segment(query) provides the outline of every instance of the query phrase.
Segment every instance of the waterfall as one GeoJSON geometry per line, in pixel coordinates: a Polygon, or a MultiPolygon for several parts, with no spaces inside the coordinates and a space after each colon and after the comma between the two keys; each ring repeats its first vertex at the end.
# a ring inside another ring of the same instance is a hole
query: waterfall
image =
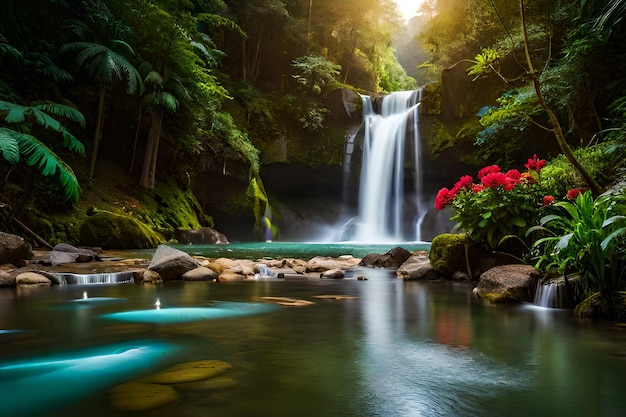
{"type": "Polygon", "coordinates": [[[133,271],[122,271],[124,272],[103,273],[85,274],[63,273],[46,272],[46,276],[56,281],[60,285],[78,285],[101,284],[114,284],[133,283],[135,274],[133,271]]]}
{"type": "MultiPolygon", "coordinates": [[[[418,109],[421,90],[396,92],[384,97],[380,106],[380,113],[376,113],[370,96],[362,96],[363,108],[363,134],[362,159],[359,188],[358,213],[357,219],[349,222],[351,229],[350,240],[369,242],[396,242],[410,240],[419,241],[421,237],[419,226],[424,213],[421,201],[421,169],[419,143],[418,109]],[[406,184],[405,173],[409,167],[414,168],[414,186],[411,197],[406,196],[406,184]]],[[[351,153],[353,145],[349,144],[351,153]]]]}
{"type": "Polygon", "coordinates": [[[556,307],[557,283],[552,283],[544,284],[538,283],[537,288],[535,293],[534,304],[539,305],[537,306],[552,308],[556,307]]]}

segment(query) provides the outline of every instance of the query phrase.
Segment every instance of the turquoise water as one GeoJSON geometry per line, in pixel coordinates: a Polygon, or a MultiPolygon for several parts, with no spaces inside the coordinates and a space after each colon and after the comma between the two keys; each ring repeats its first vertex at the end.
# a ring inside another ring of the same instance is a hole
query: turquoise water
{"type": "Polygon", "coordinates": [[[351,242],[329,243],[301,242],[253,242],[251,243],[235,243],[227,245],[172,245],[176,248],[194,254],[210,257],[226,257],[246,259],[257,259],[261,257],[282,258],[297,258],[307,260],[315,256],[328,256],[337,257],[343,255],[351,255],[359,258],[368,254],[377,253],[383,254],[395,247],[401,246],[409,251],[430,250],[430,242],[404,242],[395,244],[391,243],[379,244],[351,242]]]}
{"type": "Polygon", "coordinates": [[[573,320],[569,311],[522,306],[493,306],[471,296],[472,284],[403,282],[384,270],[363,269],[355,272],[369,279],[288,281],[273,279],[242,282],[173,282],[153,287],[125,284],[0,290],[0,415],[4,417],[131,417],[206,417],[283,417],[456,416],[460,417],[545,416],[623,416],[626,403],[622,390],[626,383],[626,329],[610,323],[573,320]],[[157,372],[177,363],[215,358],[232,363],[235,387],[219,391],[181,391],[180,401],[146,412],[126,412],[111,408],[109,390],[115,385],[157,372]],[[312,303],[302,307],[280,306],[263,297],[288,297],[312,303]],[[326,295],[351,296],[343,299],[317,297],[326,295]],[[161,316],[152,312],[158,299],[161,316]],[[86,297],[96,301],[75,302],[86,297]]]}

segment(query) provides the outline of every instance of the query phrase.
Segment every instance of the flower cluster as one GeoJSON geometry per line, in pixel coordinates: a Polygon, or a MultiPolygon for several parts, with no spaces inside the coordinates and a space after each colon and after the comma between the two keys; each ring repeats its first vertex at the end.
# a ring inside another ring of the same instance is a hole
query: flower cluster
{"type": "Polygon", "coordinates": [[[540,172],[547,162],[534,155],[525,166],[528,170],[523,173],[516,169],[504,171],[497,165],[487,166],[479,170],[475,180],[469,175],[462,176],[451,189],[443,188],[436,194],[435,209],[441,210],[450,205],[455,213],[452,219],[456,222],[458,227],[470,235],[474,241],[483,243],[494,249],[503,237],[510,235],[523,236],[526,226],[535,222],[539,207],[551,204],[553,200],[546,196],[540,183],[540,172]]]}
{"type": "Polygon", "coordinates": [[[478,171],[477,177],[480,183],[473,183],[472,177],[468,175],[462,176],[452,189],[444,187],[438,191],[435,201],[435,209],[441,210],[451,203],[460,192],[466,190],[470,190],[474,193],[480,192],[487,188],[493,189],[500,187],[506,191],[511,191],[519,184],[531,184],[535,182],[535,176],[532,172],[538,173],[547,162],[542,159],[538,159],[536,154],[532,159],[528,159],[528,163],[524,165],[528,168],[528,172],[523,174],[514,168],[504,173],[498,165],[487,166],[478,171]]]}

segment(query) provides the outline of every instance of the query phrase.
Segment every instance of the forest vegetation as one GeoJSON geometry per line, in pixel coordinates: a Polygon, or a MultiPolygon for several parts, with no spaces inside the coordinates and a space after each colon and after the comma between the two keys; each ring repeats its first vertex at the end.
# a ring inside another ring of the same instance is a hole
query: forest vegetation
{"type": "MultiPolygon", "coordinates": [[[[91,213],[100,209],[133,216],[170,240],[177,230],[213,225],[212,209],[244,212],[257,224],[269,199],[260,174],[264,165],[274,162],[301,163],[311,167],[341,165],[346,126],[334,120],[332,95],[342,88],[375,95],[430,84],[436,93],[444,71],[461,66],[468,81],[495,80],[495,99],[475,113],[440,130],[448,133],[429,137],[431,159],[449,148],[468,147],[463,160],[479,167],[487,163],[517,164],[537,147],[545,158],[562,158],[563,150],[553,135],[555,120],[562,129],[562,138],[601,190],[609,186],[624,169],[626,104],[624,1],[590,0],[563,1],[541,0],[426,0],[407,30],[391,0],[130,0],[40,1],[4,0],[0,20],[0,201],[4,204],[3,228],[33,239],[23,226],[50,243],[80,243],[78,226],[91,213]],[[194,192],[201,183],[215,191],[211,201],[201,200],[194,192]],[[528,53],[527,61],[520,5],[524,5],[528,53]],[[403,32],[417,35],[399,42],[397,36],[403,32]],[[543,107],[533,86],[538,85],[545,103],[543,107]],[[413,62],[413,67],[404,69],[400,62],[413,62]]],[[[584,182],[575,170],[569,170],[577,182],[584,182]]]]}

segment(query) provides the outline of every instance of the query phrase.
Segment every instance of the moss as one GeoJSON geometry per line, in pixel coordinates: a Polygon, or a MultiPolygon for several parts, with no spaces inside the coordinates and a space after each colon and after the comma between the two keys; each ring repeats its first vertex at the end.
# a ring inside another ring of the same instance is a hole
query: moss
{"type": "Polygon", "coordinates": [[[470,238],[464,234],[451,234],[447,233],[435,236],[432,241],[429,256],[431,267],[440,274],[446,275],[450,275],[458,271],[464,271],[467,269],[465,256],[466,252],[466,246],[471,244],[470,238]]]}
{"type": "Polygon", "coordinates": [[[100,247],[104,249],[130,249],[153,248],[163,242],[163,238],[144,223],[131,216],[117,214],[109,211],[94,209],[93,214],[85,219],[79,229],[80,244],[86,246],[91,246],[100,247]]]}

